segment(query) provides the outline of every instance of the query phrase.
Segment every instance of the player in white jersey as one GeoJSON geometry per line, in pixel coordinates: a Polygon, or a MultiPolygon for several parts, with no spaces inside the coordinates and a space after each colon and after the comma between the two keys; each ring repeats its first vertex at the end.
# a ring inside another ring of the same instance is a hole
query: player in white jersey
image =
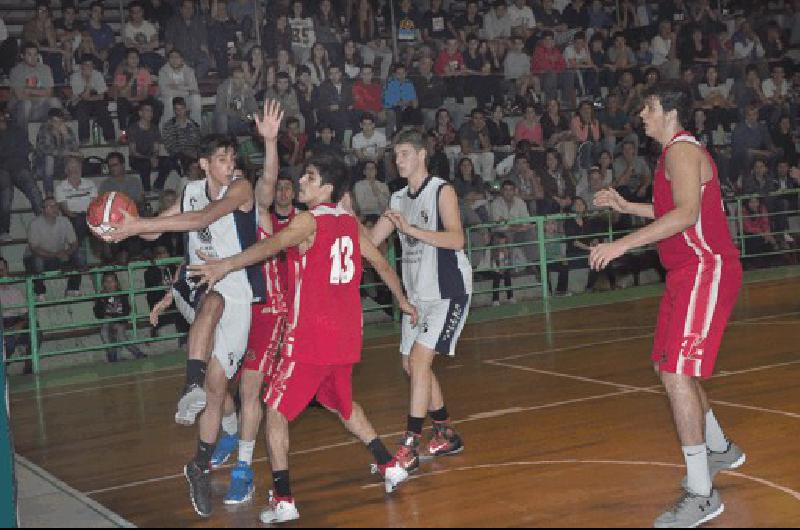
{"type": "MultiPolygon", "coordinates": [[[[241,271],[226,284],[221,283],[200,297],[195,292],[195,318],[189,333],[186,387],[178,406],[176,422],[192,425],[196,416],[202,411],[198,421],[199,437],[196,456],[183,469],[190,487],[190,498],[197,514],[207,518],[211,513],[210,463],[219,431],[228,380],[233,377],[246,350],[250,323],[252,302],[264,293],[263,278],[256,266],[248,271],[241,271]]],[[[198,251],[223,258],[238,254],[256,242],[257,225],[256,208],[252,185],[245,179],[234,176],[236,139],[220,135],[210,135],[201,142],[199,163],[208,178],[188,184],[180,202],[154,219],[128,217],[103,239],[110,242],[118,242],[135,235],[149,240],[156,239],[162,232],[183,232],[187,234],[187,265],[199,262],[198,251]]],[[[256,120],[260,130],[264,125],[265,118],[256,120]]]]}
{"type": "Polygon", "coordinates": [[[440,385],[432,369],[436,355],[454,357],[456,344],[466,322],[472,293],[472,276],[470,264],[463,250],[465,242],[457,196],[453,187],[445,181],[429,175],[426,168],[426,144],[421,134],[411,131],[399,133],[395,141],[395,156],[400,175],[408,180],[408,186],[391,196],[390,207],[372,230],[371,239],[375,245],[380,245],[395,230],[399,231],[402,248],[403,281],[409,298],[419,312],[419,323],[414,327],[409,318],[403,318],[401,351],[404,367],[411,380],[410,407],[406,432],[397,455],[398,459],[409,472],[419,467],[419,447],[425,418],[429,413],[433,422],[433,433],[423,456],[431,457],[457,454],[463,451],[463,442],[451,425],[440,385]]]}

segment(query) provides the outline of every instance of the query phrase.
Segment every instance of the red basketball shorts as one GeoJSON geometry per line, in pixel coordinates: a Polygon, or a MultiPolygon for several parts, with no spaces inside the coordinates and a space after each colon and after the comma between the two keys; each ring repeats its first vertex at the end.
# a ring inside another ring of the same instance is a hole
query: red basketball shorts
{"type": "Polygon", "coordinates": [[[346,420],[350,419],[353,407],[352,392],[352,377],[353,365],[315,365],[293,361],[283,357],[279,362],[274,376],[264,400],[267,406],[279,412],[291,422],[298,417],[315,397],[322,406],[337,412],[346,420]]]}
{"type": "Polygon", "coordinates": [[[248,342],[248,348],[241,369],[260,372],[265,375],[265,381],[269,383],[277,363],[278,354],[284,337],[287,320],[285,315],[280,315],[270,311],[265,305],[252,305],[252,320],[248,342]]]}
{"type": "Polygon", "coordinates": [[[742,282],[742,267],[738,259],[726,259],[716,256],[697,264],[669,271],[667,276],[666,289],[660,306],[652,358],[661,372],[708,379],[712,376],[724,332],[737,300],[742,282]]]}

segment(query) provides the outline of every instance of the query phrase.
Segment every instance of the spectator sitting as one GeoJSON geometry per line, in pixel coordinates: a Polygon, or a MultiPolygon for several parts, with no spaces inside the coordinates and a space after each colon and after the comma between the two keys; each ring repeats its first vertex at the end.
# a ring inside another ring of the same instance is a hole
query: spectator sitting
{"type": "Polygon", "coordinates": [[[261,42],[267,57],[276,58],[278,54],[279,50],[287,50],[291,49],[292,43],[292,31],[289,25],[288,13],[281,12],[276,15],[273,23],[266,21],[262,31],[262,37],[261,42]]]}
{"type": "Polygon", "coordinates": [[[96,55],[104,64],[108,63],[110,57],[110,53],[115,44],[116,37],[114,31],[108,24],[104,22],[104,9],[103,2],[99,0],[94,0],[90,6],[90,17],[84,29],[85,33],[84,40],[87,35],[91,42],[96,55]]]}
{"type": "MultiPolygon", "coordinates": [[[[156,287],[164,287],[166,291],[170,289],[177,275],[177,266],[173,265],[157,265],[156,262],[170,258],[170,253],[166,247],[162,245],[158,245],[154,247],[153,264],[145,270],[144,277],[145,287],[149,289],[156,287]]],[[[170,324],[174,324],[177,333],[187,333],[189,329],[189,325],[179,312],[175,312],[174,314],[164,315],[159,319],[158,324],[151,329],[151,338],[158,337],[160,328],[170,324]]],[[[149,291],[146,296],[151,313],[153,309],[163,297],[164,291],[149,291]]],[[[180,346],[186,343],[186,337],[180,339],[180,346]]]]}
{"type": "Polygon", "coordinates": [[[594,199],[596,194],[606,188],[599,166],[593,166],[589,171],[587,180],[588,185],[586,189],[577,192],[581,199],[588,205],[589,211],[593,212],[601,209],[594,205],[594,199]]]}
{"type": "Polygon", "coordinates": [[[384,158],[385,150],[388,145],[386,137],[382,132],[375,130],[375,118],[370,114],[364,114],[361,119],[361,125],[362,131],[355,135],[352,139],[352,148],[359,162],[362,163],[370,161],[381,164],[384,158]]]}
{"type": "Polygon", "coordinates": [[[495,155],[493,151],[484,112],[480,109],[476,107],[471,113],[469,121],[465,122],[459,130],[458,134],[461,144],[461,153],[471,159],[478,173],[484,181],[491,182],[495,177],[495,170],[494,165],[495,159],[495,155]]]}
{"type": "Polygon", "coordinates": [[[340,53],[342,30],[339,17],[334,11],[331,0],[319,0],[317,12],[312,17],[316,42],[322,44],[326,49],[335,62],[339,63],[342,58],[340,53]]]}
{"type": "Polygon", "coordinates": [[[305,3],[301,0],[294,0],[292,3],[288,21],[292,36],[291,47],[291,51],[298,64],[303,64],[307,62],[311,54],[311,50],[316,41],[316,37],[313,19],[305,14],[305,3]]]}
{"type": "MultiPolygon", "coordinates": [[[[11,335],[7,332],[27,330],[28,324],[27,299],[22,289],[18,284],[0,283],[0,305],[3,309],[2,314],[3,329],[6,332],[4,336],[5,358],[1,361],[6,362],[12,358],[18,347],[23,348],[23,355],[28,355],[30,343],[28,334],[11,335]]],[[[0,280],[8,278],[9,274],[8,262],[0,256],[0,280]]],[[[32,361],[26,359],[23,370],[23,374],[27,375],[32,373],[32,361]]]]}
{"type": "MultiPolygon", "coordinates": [[[[254,46],[249,51],[245,59],[241,64],[244,71],[246,81],[249,87],[254,91],[256,99],[260,101],[264,100],[267,90],[273,90],[277,82],[277,69],[274,64],[267,64],[265,60],[264,49],[258,46],[254,46]]],[[[285,113],[287,108],[282,106],[285,113]]]]}
{"type": "Polygon", "coordinates": [[[652,39],[651,46],[653,58],[651,64],[659,69],[664,77],[668,79],[677,79],[679,76],[680,63],[676,57],[676,35],[673,31],[672,25],[669,20],[662,20],[659,25],[659,33],[652,39]]]}
{"type": "MultiPolygon", "coordinates": [[[[208,47],[215,64],[218,75],[222,78],[227,78],[230,74],[230,67],[240,59],[237,47],[239,43],[237,33],[244,29],[236,19],[229,15],[228,6],[225,2],[217,2],[215,13],[208,26],[208,47]]],[[[244,33],[250,33],[245,29],[244,33]]],[[[235,3],[231,5],[240,5],[235,3]]]]}
{"type": "Polygon", "coordinates": [[[622,155],[616,159],[613,165],[615,189],[627,200],[634,202],[647,202],[652,196],[652,172],[648,164],[641,157],[637,156],[636,147],[633,142],[627,141],[623,143],[622,155]]]}
{"type": "MultiPolygon", "coordinates": [[[[159,33],[155,26],[144,18],[144,9],[139,0],[135,0],[128,5],[129,16],[122,32],[123,42],[122,47],[116,47],[120,52],[133,48],[139,52],[142,64],[152,72],[158,72],[164,63],[162,56],[157,53],[161,45],[159,38],[159,33]]],[[[121,53],[119,57],[110,60],[110,67],[116,70],[116,66],[124,60],[121,53]]]]}
{"type": "Polygon", "coordinates": [[[70,81],[73,95],[71,101],[71,110],[78,122],[80,144],[87,144],[90,140],[90,119],[94,120],[102,130],[102,134],[106,144],[113,142],[116,138],[114,127],[108,108],[106,96],[108,90],[102,73],[96,70],[94,58],[88,55],[81,58],[80,70],[72,75],[70,81]]]}
{"type": "Polygon", "coordinates": [[[530,160],[526,157],[522,155],[517,155],[515,161],[515,178],[517,185],[519,197],[525,202],[531,215],[549,214],[552,209],[547,203],[543,184],[541,178],[531,166],[530,160]]]}
{"type": "Polygon", "coordinates": [[[475,192],[485,196],[485,192],[486,186],[480,176],[475,173],[474,164],[470,158],[465,157],[460,160],[456,169],[455,176],[453,183],[458,196],[463,199],[470,193],[475,192]]]}
{"type": "Polygon", "coordinates": [[[558,89],[561,88],[562,96],[572,108],[576,105],[575,72],[566,69],[566,61],[561,51],[556,46],[553,32],[545,31],[542,35],[542,39],[537,46],[531,66],[531,73],[539,77],[542,88],[548,99],[554,99],[558,97],[558,89]]]}
{"type": "Polygon", "coordinates": [[[589,148],[583,148],[583,157],[578,161],[583,169],[591,166],[591,162],[603,147],[601,142],[602,136],[600,123],[596,116],[594,106],[589,102],[585,101],[580,104],[576,113],[571,122],[570,128],[573,135],[579,144],[588,144],[589,148]]]}
{"type": "Polygon", "coordinates": [[[318,134],[314,141],[310,144],[309,149],[315,153],[319,153],[329,149],[341,155],[343,151],[342,147],[338,140],[334,129],[330,124],[323,123],[318,126],[318,134]]]}
{"type": "Polygon", "coordinates": [[[743,195],[759,195],[766,196],[778,190],[777,181],[770,173],[766,160],[762,158],[758,158],[753,161],[749,175],[743,179],[742,188],[743,195]]]}
{"type": "Polygon", "coordinates": [[[525,113],[524,118],[517,123],[514,135],[514,142],[518,142],[526,140],[536,147],[542,147],[544,143],[542,127],[540,123],[540,117],[536,107],[532,104],[525,107],[525,113]]]}
{"type": "Polygon", "coordinates": [[[125,160],[123,155],[118,152],[112,152],[107,157],[107,165],[109,173],[109,177],[101,185],[99,191],[100,195],[111,192],[119,192],[123,193],[133,200],[139,206],[143,205],[144,193],[141,179],[125,173],[125,160]]]}
{"type": "Polygon", "coordinates": [[[508,12],[508,7],[505,0],[496,0],[492,3],[492,7],[489,11],[483,18],[483,34],[486,39],[490,41],[495,41],[500,50],[501,56],[508,47],[508,42],[512,35],[512,25],[513,21],[508,12]]]}
{"type": "Polygon", "coordinates": [[[718,77],[718,68],[712,65],[707,68],[705,82],[699,84],[698,90],[702,100],[698,102],[698,106],[708,111],[709,127],[712,130],[716,129],[719,124],[723,125],[726,129],[730,129],[731,124],[735,122],[738,115],[735,103],[732,96],[733,83],[733,79],[728,79],[722,84],[718,77]]]}
{"type": "Polygon", "coordinates": [[[114,75],[114,82],[109,94],[115,99],[117,104],[117,115],[120,128],[124,131],[129,127],[135,109],[140,103],[147,101],[153,105],[155,116],[161,116],[163,109],[162,104],[151,95],[154,85],[153,77],[148,69],[140,65],[140,54],[136,48],[129,48],[126,53],[125,60],[117,69],[114,75]]]}
{"type": "MultiPolygon", "coordinates": [[[[450,181],[451,172],[450,171],[450,163],[446,154],[442,146],[437,143],[435,136],[430,133],[426,135],[426,150],[428,154],[427,163],[427,168],[430,175],[436,176],[445,180],[450,181]]],[[[402,179],[395,179],[398,181],[402,179]]]]}
{"type": "Polygon", "coordinates": [[[380,121],[385,122],[385,115],[383,108],[381,97],[382,88],[380,82],[374,79],[374,69],[372,64],[366,63],[361,66],[359,79],[354,82],[352,90],[353,96],[353,109],[362,113],[370,113],[380,121]]]}
{"type": "Polygon", "coordinates": [[[43,182],[44,191],[46,196],[52,196],[54,189],[53,179],[56,174],[63,174],[65,157],[74,154],[79,156],[79,144],[74,132],[66,123],[63,110],[55,108],[50,110],[48,120],[38,131],[34,156],[34,165],[37,175],[43,182]]]}
{"type": "Polygon", "coordinates": [[[130,125],[128,133],[130,160],[131,168],[138,171],[145,192],[151,191],[151,172],[158,171],[158,176],[153,186],[158,190],[162,190],[170,172],[175,166],[169,157],[159,155],[163,144],[158,126],[153,121],[153,110],[149,103],[145,102],[140,105],[139,112],[139,121],[130,125]]]}
{"type": "Polygon", "coordinates": [[[266,99],[279,101],[286,118],[293,117],[299,119],[302,115],[300,111],[300,104],[297,93],[291,85],[291,80],[289,74],[285,72],[277,72],[275,87],[267,89],[265,95],[266,99]]]}
{"type": "Polygon", "coordinates": [[[61,209],[62,214],[68,218],[72,225],[80,248],[84,251],[83,262],[88,261],[85,252],[84,242],[89,234],[86,218],[87,211],[92,200],[99,195],[96,185],[90,180],[82,178],[82,159],[78,157],[68,157],[65,166],[66,179],[58,183],[55,188],[55,198],[61,209]]]}
{"type": "Polygon", "coordinates": [[[344,130],[349,130],[353,128],[352,117],[353,104],[352,83],[344,78],[341,66],[333,64],[328,67],[328,78],[317,88],[317,118],[333,126],[339,139],[344,139],[344,130]]]}
{"type": "Polygon", "coordinates": [[[606,109],[600,115],[599,120],[603,134],[603,148],[614,153],[619,142],[630,142],[634,144],[635,151],[638,151],[638,137],[633,129],[630,115],[621,107],[619,96],[613,93],[608,96],[606,104],[606,109]]]}
{"type": "Polygon", "coordinates": [[[279,136],[279,153],[282,159],[282,165],[297,168],[301,166],[304,162],[304,157],[308,140],[307,134],[301,130],[300,123],[297,118],[288,118],[286,121],[286,131],[279,136]]]}
{"type": "Polygon", "coordinates": [[[240,65],[231,70],[231,77],[219,85],[216,96],[216,104],[214,114],[214,131],[219,134],[246,135],[251,130],[252,118],[258,111],[258,105],[252,90],[245,81],[244,72],[240,65]]]}
{"type": "Polygon", "coordinates": [[[383,106],[387,116],[387,134],[393,135],[395,130],[407,124],[419,124],[423,122],[419,107],[416,91],[413,83],[406,78],[407,70],[405,64],[399,63],[394,67],[394,76],[387,81],[383,96],[383,106]]]}
{"type": "Polygon", "coordinates": [[[759,198],[753,197],[748,200],[744,206],[742,211],[745,242],[745,253],[744,258],[751,257],[744,264],[751,267],[764,266],[769,263],[769,258],[762,255],[780,250],[780,244],[772,233],[768,208],[759,198]]]}
{"type": "MultiPolygon", "coordinates": [[[[94,307],[94,315],[98,320],[117,319],[129,316],[131,310],[128,295],[113,294],[121,290],[117,276],[112,272],[104,272],[102,282],[102,293],[110,295],[96,299],[94,307]]],[[[128,325],[127,321],[117,321],[113,322],[105,322],[101,325],[100,334],[104,343],[108,344],[112,343],[125,342],[130,340],[127,329],[128,325]]],[[[123,346],[137,359],[142,359],[147,357],[135,344],[123,346]]],[[[111,347],[106,353],[108,362],[113,363],[118,361],[119,347],[111,347]]]]}
{"type": "Polygon", "coordinates": [[[741,171],[751,166],[754,157],[772,158],[777,154],[774,147],[771,136],[766,126],[758,121],[758,108],[752,104],[747,107],[745,114],[745,120],[737,125],[732,135],[732,155],[731,166],[741,171]]]}
{"type": "MultiPolygon", "coordinates": [[[[587,217],[588,208],[583,199],[577,198],[572,209],[575,218],[566,220],[564,229],[567,240],[566,255],[569,260],[571,270],[589,268],[588,257],[592,247],[600,243],[602,238],[599,234],[601,229],[593,219],[587,217]]],[[[600,273],[590,269],[587,284],[587,291],[592,292],[600,273]]],[[[612,270],[607,270],[606,272],[613,286],[615,278],[612,270]]]]}
{"type": "MultiPolygon", "coordinates": [[[[67,267],[82,270],[86,267],[75,232],[70,222],[60,214],[58,203],[52,198],[47,198],[44,203],[44,211],[42,215],[35,218],[31,223],[28,234],[28,247],[26,248],[24,261],[29,274],[39,275],[46,271],[58,270],[67,267]]],[[[65,296],[78,296],[82,277],[78,275],[72,275],[68,277],[65,296]]],[[[39,301],[43,301],[46,290],[43,280],[36,280],[34,284],[34,291],[39,301]]]]}
{"type": "MultiPolygon", "coordinates": [[[[517,220],[525,220],[530,216],[527,206],[523,200],[517,196],[517,186],[513,181],[507,180],[503,182],[500,196],[491,202],[490,213],[492,223],[507,223],[517,220]]],[[[532,226],[528,224],[514,223],[506,226],[502,229],[508,233],[514,243],[525,245],[515,247],[512,253],[515,266],[528,266],[534,263],[538,250],[531,245],[535,240],[534,232],[532,226]]]]}
{"type": "Polygon", "coordinates": [[[790,116],[796,116],[796,106],[795,102],[796,96],[791,89],[789,81],[785,78],[785,70],[782,63],[772,64],[771,73],[771,77],[763,81],[762,86],[762,91],[766,99],[766,106],[765,110],[770,124],[776,124],[782,115],[787,114],[790,116]]]}
{"type": "Polygon", "coordinates": [[[487,122],[492,146],[497,150],[503,151],[512,146],[512,139],[508,124],[505,120],[505,111],[503,105],[497,103],[493,108],[492,114],[487,122]]]}
{"type": "Polygon", "coordinates": [[[239,27],[243,35],[244,40],[248,40],[255,35],[256,10],[255,3],[249,0],[230,0],[227,4],[227,10],[239,27]]]}
{"type": "Polygon", "coordinates": [[[0,76],[6,76],[9,74],[15,63],[19,54],[18,43],[17,38],[9,38],[8,30],[6,25],[3,20],[2,15],[0,15],[0,76]]]}
{"type": "Polygon", "coordinates": [[[782,153],[782,159],[786,161],[790,166],[797,166],[798,162],[797,139],[793,131],[791,118],[788,114],[781,117],[776,128],[772,131],[773,145],[782,153]]]}
{"type": "MultiPolygon", "coordinates": [[[[564,53],[564,57],[568,68],[576,70],[576,74],[579,85],[581,86],[585,95],[596,95],[599,91],[599,74],[596,66],[594,62],[586,39],[586,35],[583,31],[579,31],[575,35],[572,43],[565,48],[564,53]]],[[[631,67],[635,67],[635,57],[633,57],[633,63],[631,67]]]]}
{"type": "Polygon", "coordinates": [[[330,62],[327,49],[320,43],[316,43],[311,49],[311,60],[306,64],[311,74],[311,79],[312,83],[315,87],[319,87],[327,78],[328,70],[332,63],[330,62]]]}
{"type": "Polygon", "coordinates": [[[462,45],[467,43],[469,36],[474,35],[478,35],[483,28],[484,24],[483,17],[480,12],[480,2],[477,0],[468,0],[466,4],[466,12],[449,24],[451,33],[457,34],[462,45]]]}
{"type": "Polygon", "coordinates": [[[558,99],[552,99],[547,102],[546,111],[540,121],[544,140],[548,146],[554,146],[573,139],[569,120],[561,113],[561,105],[558,99]]]}
{"type": "MultiPolygon", "coordinates": [[[[28,20],[23,27],[22,34],[22,41],[32,43],[38,46],[43,64],[49,67],[54,82],[59,85],[65,82],[66,72],[71,71],[71,42],[60,43],[57,36],[48,0],[36,0],[35,5],[35,13],[32,19],[28,20]]],[[[22,54],[25,50],[23,45],[22,54]]]]}
{"type": "MultiPolygon", "coordinates": [[[[576,186],[572,177],[563,166],[561,155],[554,149],[551,148],[546,151],[545,162],[546,172],[542,179],[545,190],[546,199],[550,199],[554,202],[553,207],[556,212],[568,212],[572,206],[576,195],[576,186]]],[[[540,215],[546,215],[546,212],[539,212],[540,215]]]]}
{"type": "Polygon", "coordinates": [[[358,79],[363,62],[355,42],[351,39],[347,39],[342,48],[342,62],[345,76],[349,81],[353,82],[358,79]]]}
{"type": "Polygon", "coordinates": [[[380,216],[387,208],[391,194],[387,185],[383,182],[377,180],[378,170],[376,163],[372,161],[367,161],[363,167],[363,172],[364,178],[356,183],[353,192],[357,211],[361,219],[373,215],[380,216]]]}
{"type": "Polygon", "coordinates": [[[0,112],[0,243],[10,242],[12,238],[10,233],[12,209],[15,187],[21,191],[28,200],[35,215],[42,215],[43,201],[41,193],[30,170],[29,156],[31,148],[27,135],[18,127],[9,121],[9,117],[4,112],[0,112]]]}
{"type": "Polygon", "coordinates": [[[59,109],[63,106],[60,101],[53,96],[54,82],[50,67],[43,63],[39,63],[39,47],[34,43],[24,43],[21,48],[22,61],[11,70],[9,83],[12,90],[12,97],[9,108],[14,118],[15,123],[27,134],[28,123],[43,121],[52,109],[59,109]]]}
{"type": "Polygon", "coordinates": [[[180,7],[180,13],[167,24],[166,39],[166,45],[168,52],[177,49],[181,54],[185,61],[192,69],[200,79],[204,79],[210,68],[210,63],[207,28],[203,19],[195,14],[195,0],[182,0],[180,7]]]}
{"type": "Polygon", "coordinates": [[[172,102],[174,117],[165,123],[162,129],[162,137],[165,148],[170,158],[177,160],[182,158],[193,159],[197,159],[199,143],[202,135],[200,125],[191,119],[189,115],[185,100],[181,97],[175,97],[172,102]]]}
{"type": "Polygon", "coordinates": [[[173,49],[168,56],[168,62],[160,69],[158,83],[161,102],[164,107],[164,113],[162,117],[162,123],[173,117],[171,102],[175,97],[183,97],[188,105],[191,118],[198,123],[202,123],[201,106],[201,99],[197,79],[193,69],[185,65],[183,56],[177,49],[173,49]]]}
{"type": "Polygon", "coordinates": [[[512,44],[511,48],[506,55],[503,64],[504,68],[503,72],[504,76],[507,81],[514,81],[529,76],[531,72],[531,57],[526,52],[523,38],[519,36],[515,36],[512,40],[512,44]]]}
{"type": "Polygon", "coordinates": [[[418,75],[412,77],[415,89],[424,118],[424,123],[426,127],[433,126],[437,109],[441,108],[444,103],[444,98],[447,93],[443,79],[439,75],[435,75],[433,71],[434,61],[429,57],[424,57],[420,59],[418,67],[418,75]]]}

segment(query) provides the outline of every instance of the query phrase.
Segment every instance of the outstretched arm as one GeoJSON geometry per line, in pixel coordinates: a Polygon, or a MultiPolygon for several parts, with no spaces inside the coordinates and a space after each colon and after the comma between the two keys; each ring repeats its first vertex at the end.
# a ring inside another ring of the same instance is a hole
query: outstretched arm
{"type": "Polygon", "coordinates": [[[230,273],[264,261],[278,254],[282,251],[299,245],[308,240],[316,233],[316,221],[310,213],[305,212],[295,217],[288,226],[269,239],[262,240],[250,247],[244,252],[225,259],[214,259],[202,254],[197,255],[206,262],[201,265],[191,265],[187,267],[189,277],[199,279],[199,285],[207,284],[209,289],[213,288],[215,284],[230,273]]]}
{"type": "Polygon", "coordinates": [[[636,203],[630,202],[625,199],[613,188],[608,188],[597,193],[594,198],[594,205],[598,207],[608,207],[619,213],[641,217],[651,219],[655,218],[654,209],[652,204],[644,203],[636,203]]]}
{"type": "Polygon", "coordinates": [[[612,261],[631,250],[672,237],[697,224],[701,206],[702,168],[706,160],[697,147],[683,143],[671,148],[666,158],[666,169],[671,185],[675,205],[674,209],[654,222],[613,243],[603,244],[594,247],[590,256],[590,263],[593,269],[602,270],[612,261]]]}

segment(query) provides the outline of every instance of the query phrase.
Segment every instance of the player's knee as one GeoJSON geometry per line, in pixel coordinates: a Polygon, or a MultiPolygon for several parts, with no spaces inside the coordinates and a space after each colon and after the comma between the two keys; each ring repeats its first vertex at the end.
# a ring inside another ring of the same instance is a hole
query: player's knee
{"type": "Polygon", "coordinates": [[[202,302],[201,311],[205,314],[211,316],[219,316],[224,312],[225,304],[224,298],[218,292],[210,292],[205,295],[202,302]]]}

